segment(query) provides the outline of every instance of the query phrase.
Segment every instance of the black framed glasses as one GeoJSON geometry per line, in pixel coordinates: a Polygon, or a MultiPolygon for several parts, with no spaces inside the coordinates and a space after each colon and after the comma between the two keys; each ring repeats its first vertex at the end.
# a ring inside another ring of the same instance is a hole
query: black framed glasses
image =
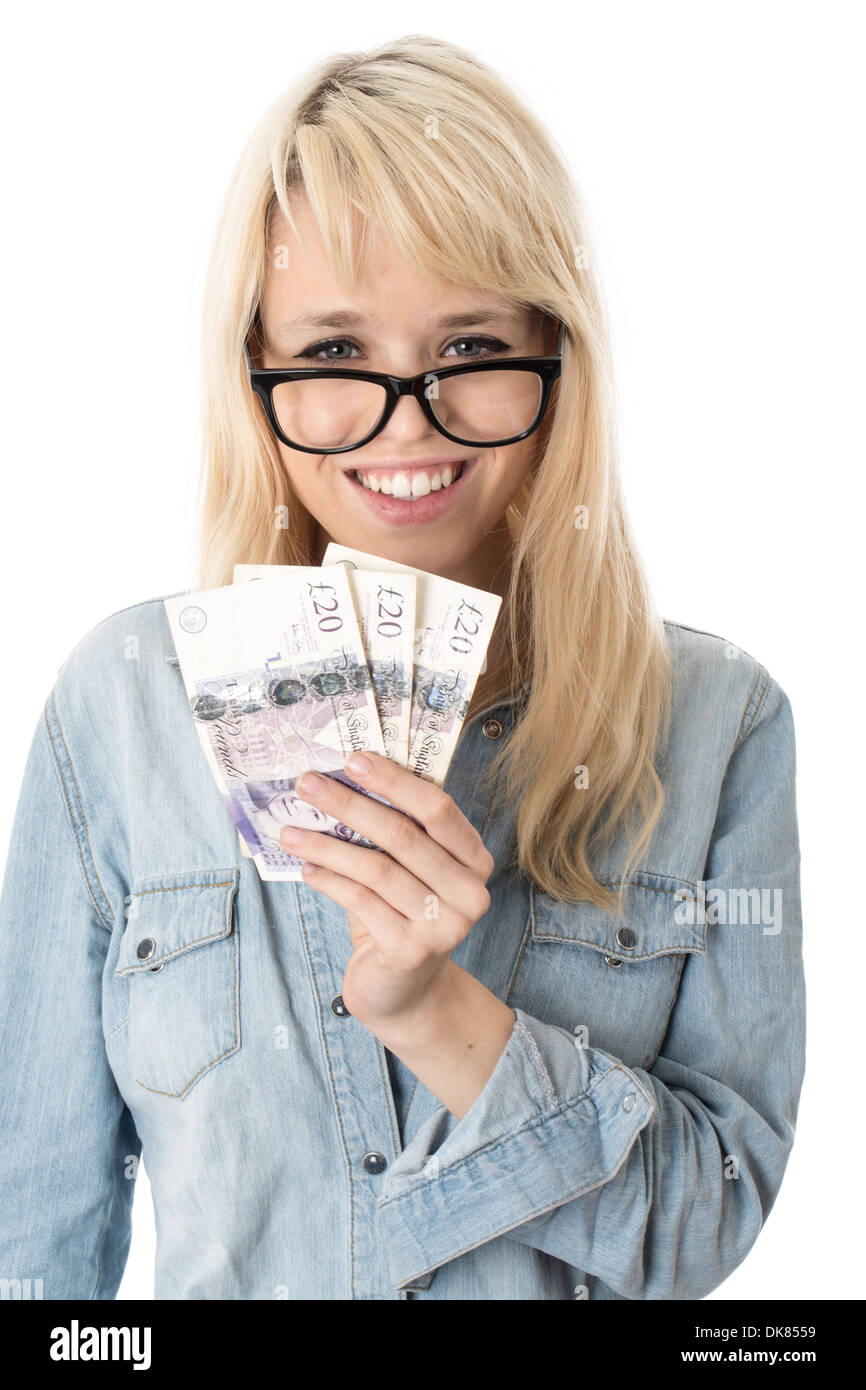
{"type": "Polygon", "coordinates": [[[565,326],[560,320],[555,354],[471,362],[406,378],[351,368],[333,367],[286,369],[255,368],[247,344],[243,347],[250,385],[260,400],[272,429],[282,442],[293,449],[318,454],[340,453],[358,449],[374,438],[391,417],[402,395],[414,395],[429,422],[445,437],[462,445],[486,449],[518,442],[536,431],[544,418],[554,383],[561,373],[561,357],[565,326]]]}

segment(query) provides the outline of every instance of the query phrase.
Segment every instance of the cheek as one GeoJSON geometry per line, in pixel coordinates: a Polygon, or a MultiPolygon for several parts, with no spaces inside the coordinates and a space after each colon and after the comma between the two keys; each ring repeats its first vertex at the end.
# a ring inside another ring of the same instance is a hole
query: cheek
{"type": "Polygon", "coordinates": [[[313,455],[305,456],[295,451],[290,450],[280,442],[278,446],[284,470],[294,491],[299,495],[309,483],[316,473],[316,466],[319,461],[318,457],[313,455]],[[305,467],[305,459],[309,460],[305,467]]]}
{"type": "Polygon", "coordinates": [[[322,456],[304,455],[288,449],[280,443],[279,447],[284,471],[288,479],[293,493],[312,515],[316,516],[329,506],[333,506],[335,498],[335,489],[333,485],[329,485],[324,474],[322,456]]]}
{"type": "Polygon", "coordinates": [[[519,488],[531,475],[539,442],[535,436],[531,436],[526,440],[522,441],[506,451],[511,455],[509,466],[509,475],[519,488]]]}
{"type": "Polygon", "coordinates": [[[531,477],[535,454],[535,448],[532,438],[496,451],[487,472],[487,481],[490,493],[496,500],[498,504],[507,505],[531,477]]]}

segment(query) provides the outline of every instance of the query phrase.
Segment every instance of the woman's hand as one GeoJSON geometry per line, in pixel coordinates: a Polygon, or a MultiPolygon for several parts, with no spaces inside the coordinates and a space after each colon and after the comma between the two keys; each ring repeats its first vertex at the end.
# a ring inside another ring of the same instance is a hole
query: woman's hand
{"type": "Polygon", "coordinates": [[[362,834],[387,853],[352,844],[321,832],[283,828],[282,847],[306,861],[302,870],[305,881],[346,909],[353,949],[343,980],[342,995],[348,1011],[398,1055],[457,1116],[465,1113],[489,1076],[511,1032],[516,1015],[479,982],[451,962],[450,955],[491,905],[486,885],[495,863],[476,830],[445,791],[379,754],[354,755],[344,764],[347,775],[392,803],[395,810],[334,780],[305,773],[295,787],[301,797],[362,834]],[[368,760],[368,771],[355,760],[368,760]]]}
{"type": "Polygon", "coordinates": [[[333,779],[304,774],[295,787],[299,795],[386,850],[387,855],[316,831],[282,831],[282,846],[305,861],[304,880],[346,908],[354,952],[346,969],[342,992],[347,1009],[362,1022],[383,1023],[412,1011],[426,994],[435,989],[452,952],[489,908],[491,898],[484,885],[495,864],[479,835],[448,794],[385,757],[367,754],[369,772],[364,773],[351,758],[344,766],[348,775],[401,809],[395,811],[333,779]],[[322,782],[321,788],[313,791],[310,780],[322,782]]]}

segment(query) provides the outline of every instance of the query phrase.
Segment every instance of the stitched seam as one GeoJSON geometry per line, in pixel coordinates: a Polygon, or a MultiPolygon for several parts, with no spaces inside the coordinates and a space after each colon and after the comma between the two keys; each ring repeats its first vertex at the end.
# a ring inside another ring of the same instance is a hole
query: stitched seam
{"type": "MultiPolygon", "coordinates": [[[[224,923],[218,932],[197,939],[193,942],[189,942],[157,960],[163,963],[190,949],[230,934],[231,928],[231,910],[234,899],[234,894],[225,894],[224,923]]],[[[235,879],[215,884],[178,885],[166,888],[143,890],[130,896],[137,897],[157,892],[185,891],[190,888],[211,888],[236,887],[235,879]]],[[[116,969],[114,974],[121,975],[153,968],[153,962],[143,962],[139,964],[116,969]]]]}
{"type": "Polygon", "coordinates": [[[137,1083],[152,1093],[179,1099],[183,1098],[202,1075],[226,1057],[238,1051],[240,1046],[238,1006],[238,939],[236,934],[233,961],[234,989],[234,1004],[233,1019],[234,1037],[232,1045],[202,1067],[193,1077],[181,1091],[172,1093],[149,1085],[137,1078],[137,1083]]]}
{"type": "MultiPolygon", "coordinates": [[[[586,1103],[593,1098],[593,1094],[607,1077],[617,1070],[626,1075],[625,1066],[616,1064],[594,1078],[586,1090],[579,1096],[558,1106],[556,1110],[531,1117],[516,1128],[478,1148],[468,1155],[445,1166],[445,1172],[453,1173],[473,1162],[482,1155],[494,1153],[497,1149],[509,1144],[516,1138],[551,1122],[586,1103]]],[[[419,1189],[439,1180],[431,1178],[427,1182],[415,1183],[409,1191],[379,1200],[381,1208],[412,1196],[419,1189]]],[[[652,1097],[632,1073],[631,1082],[644,1098],[652,1105],[652,1097]]]]}
{"type": "MultiPolygon", "coordinates": [[[[695,881],[676,878],[667,874],[660,874],[647,870],[641,870],[632,878],[626,886],[627,890],[632,889],[639,891],[655,892],[675,896],[686,888],[695,889],[695,881]],[[642,880],[648,876],[671,879],[682,886],[678,888],[661,888],[642,880]]],[[[602,881],[602,886],[611,889],[619,889],[620,879],[607,879],[602,881]]],[[[568,905],[577,906],[596,906],[586,900],[568,905]]]]}
{"type": "Polygon", "coordinates": [[[94,632],[111,620],[135,609],[143,608],[153,604],[163,604],[165,599],[178,597],[194,591],[186,588],[170,594],[162,595],[133,603],[113,612],[98,622],[92,630],[94,632]]]}
{"type": "Polygon", "coordinates": [[[693,632],[699,635],[707,635],[727,645],[735,645],[729,643],[729,639],[723,637],[719,634],[711,632],[707,630],[697,629],[692,626],[674,620],[666,619],[662,619],[663,625],[672,627],[676,627],[684,631],[693,632]]]}
{"type": "Polygon", "coordinates": [[[208,883],[203,883],[172,885],[165,887],[149,889],[144,889],[134,893],[130,896],[135,897],[143,896],[159,892],[165,892],[184,891],[195,888],[218,888],[230,886],[234,886],[235,880],[232,879],[212,884],[208,883]]]}
{"type": "Polygon", "coordinates": [[[75,789],[78,806],[84,826],[87,849],[93,868],[93,872],[111,917],[111,922],[106,918],[94,894],[85,857],[84,850],[74,816],[59,755],[55,746],[54,737],[48,715],[50,696],[43,710],[43,719],[46,729],[51,753],[59,779],[69,821],[77,846],[82,872],[89,897],[100,920],[106,929],[111,935],[114,916],[98,875],[87,835],[87,826],[70,758],[56,710],[54,712],[58,733],[63,743],[69,769],[69,775],[75,789]]]}
{"type": "Polygon", "coordinates": [[[744,709],[734,747],[734,752],[755,725],[765,702],[770,686],[770,678],[768,673],[762,665],[758,664],[758,669],[755,681],[744,709]],[[755,693],[764,678],[767,678],[757,702],[756,707],[748,723],[744,728],[750,705],[755,697],[755,693]]]}
{"type": "Polygon", "coordinates": [[[377,1039],[378,1044],[377,1051],[377,1056],[386,1096],[389,1125],[391,1129],[394,1153],[398,1155],[401,1151],[399,1135],[395,1120],[395,1107],[385,1058],[383,1044],[377,1039]]]}
{"type": "MultiPolygon", "coordinates": [[[[643,891],[661,893],[666,895],[675,896],[680,890],[659,888],[652,885],[642,883],[632,882],[628,887],[643,891]]],[[[614,881],[602,885],[611,888],[615,888],[619,886],[618,881],[614,881]]],[[[683,884],[688,883],[689,887],[694,886],[686,880],[682,880],[683,884]]],[[[685,899],[682,901],[697,901],[697,899],[685,899]]]]}
{"type": "Polygon", "coordinates": [[[530,915],[512,975],[504,1002],[510,1005],[511,1000],[519,974],[521,964],[526,948],[528,942],[532,934],[532,911],[530,907],[530,915]]]}
{"type": "MultiPolygon", "coordinates": [[[[698,940],[698,944],[688,944],[679,943],[654,951],[633,955],[634,948],[628,948],[629,955],[621,955],[614,946],[578,936],[565,936],[540,931],[537,926],[535,905],[537,896],[534,882],[531,886],[530,904],[529,934],[534,941],[545,942],[553,941],[565,944],[581,944],[596,949],[605,955],[629,963],[689,952],[706,953],[705,941],[698,940]]],[[[510,999],[511,991],[516,978],[525,945],[524,941],[506,1002],[510,999]]],[[[647,891],[670,893],[670,890],[648,888],[647,891]]],[[[682,900],[686,902],[700,902],[698,898],[682,900]]]]}
{"type": "Polygon", "coordinates": [[[355,1241],[355,1195],[351,1167],[351,1161],[341,1115],[338,1092],[335,1082],[327,1039],[327,1031],[323,1005],[316,977],[303,910],[303,906],[300,893],[296,887],[296,900],[301,930],[304,938],[307,957],[313,977],[315,993],[319,1011],[325,1060],[334,1100],[337,1122],[345,1157],[349,1202],[350,1224],[350,1289],[354,1297],[355,1241]]]}
{"type": "MultiPolygon", "coordinates": [[[[195,1083],[204,1073],[221,1060],[239,1050],[240,1044],[239,1013],[239,991],[238,986],[239,978],[239,939],[236,932],[234,938],[233,969],[234,997],[233,1002],[233,1023],[234,1035],[233,1044],[222,1053],[204,1066],[199,1071],[180,1092],[172,1093],[149,1086],[138,1078],[137,1083],[152,1093],[164,1095],[173,1098],[183,1098],[195,1083]]],[[[234,904],[233,896],[226,894],[226,923],[231,928],[231,914],[234,904]]]]}
{"type": "Polygon", "coordinates": [[[74,820],[65,781],[54,746],[52,733],[46,717],[44,716],[50,749],[60,782],[61,792],[67,812],[67,817],[74,836],[83,878],[88,895],[103,925],[110,931],[110,926],[104,918],[94,897],[89,880],[82,847],[74,820]]]}
{"type": "Polygon", "coordinates": [[[535,1067],[544,1092],[546,1101],[551,1108],[555,1108],[558,1104],[558,1098],[548,1071],[542,1057],[535,1038],[522,1022],[517,1018],[515,1028],[519,1033],[535,1067]]]}
{"type": "Polygon", "coordinates": [[[625,964],[634,964],[642,960],[650,960],[665,956],[693,953],[706,954],[706,947],[698,945],[678,945],[635,956],[620,956],[615,948],[606,946],[596,941],[578,937],[552,935],[536,933],[534,939],[541,942],[557,942],[565,944],[580,944],[594,948],[604,955],[620,960],[625,964]]]}
{"type": "Polygon", "coordinates": [[[117,1198],[117,1174],[115,1170],[112,1195],[97,1245],[95,1262],[96,1266],[95,1275],[95,1280],[92,1291],[88,1298],[92,1301],[96,1299],[96,1292],[100,1285],[102,1270],[102,1260],[105,1242],[110,1228],[111,1219],[117,1198]]]}
{"type": "MultiPolygon", "coordinates": [[[[161,962],[165,962],[188,950],[214,940],[223,938],[230,933],[223,926],[220,930],[208,936],[199,938],[193,942],[189,942],[164,956],[160,958],[161,962]]],[[[147,969],[153,969],[154,963],[160,963],[147,961],[136,965],[127,966],[116,970],[114,974],[127,974],[133,971],[139,971],[147,969]]]]}
{"type": "MultiPolygon", "coordinates": [[[[94,876],[107,906],[111,912],[109,900],[99,877],[90,841],[88,821],[83,806],[68,747],[59,717],[56,702],[52,699],[53,710],[59,736],[62,743],[68,767],[84,829],[85,840],[90,861],[93,867],[94,876]]],[[[112,911],[111,916],[112,925],[114,921],[114,915],[112,911]]]]}
{"type": "Polygon", "coordinates": [[[404,1134],[408,1134],[408,1125],[410,1112],[418,1084],[418,1080],[417,1076],[414,1082],[412,1088],[406,1108],[406,1112],[404,1124],[404,1134]]]}
{"type": "Polygon", "coordinates": [[[666,1019],[660,1034],[659,1041],[656,1051],[646,1069],[650,1070],[657,1060],[666,1036],[674,1006],[678,995],[681,980],[686,959],[683,954],[677,975],[673,985],[673,991],[666,1019]]]}
{"type": "MultiPolygon", "coordinates": [[[[494,812],[494,807],[497,803],[497,796],[502,778],[502,767],[500,764],[493,789],[488,791],[487,800],[487,806],[480,834],[482,839],[485,839],[491,818],[494,812]]],[[[510,738],[510,732],[505,736],[510,738]]]]}
{"type": "Polygon", "coordinates": [[[772,685],[772,679],[765,670],[766,679],[766,683],[753,719],[747,732],[751,732],[751,730],[758,722],[768,695],[772,685]]]}
{"type": "Polygon", "coordinates": [[[236,1035],[233,1045],[227,1049],[217,1057],[208,1062],[187,1084],[180,1092],[170,1092],[151,1086],[137,1078],[137,1084],[151,1093],[165,1096],[171,1098],[181,1099],[185,1096],[197,1080],[208,1070],[226,1057],[238,1051],[240,1045],[236,1035]]]}

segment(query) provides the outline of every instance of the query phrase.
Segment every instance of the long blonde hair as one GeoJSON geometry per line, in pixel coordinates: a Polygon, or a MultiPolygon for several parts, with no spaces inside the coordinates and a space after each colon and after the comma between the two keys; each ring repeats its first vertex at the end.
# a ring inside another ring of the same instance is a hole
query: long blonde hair
{"type": "Polygon", "coordinates": [[[281,212],[292,227],[290,196],[302,188],[311,203],[340,284],[350,284],[363,272],[366,228],[383,226],[421,271],[542,309],[565,324],[562,368],[526,483],[508,511],[513,560],[501,614],[508,656],[504,665],[479,677],[469,715],[519,691],[518,718],[487,772],[497,785],[496,803],[517,806],[515,861],[541,891],[566,901],[589,900],[613,911],[659,820],[664,794],[653,761],[670,721],[670,670],[663,625],[654,613],[620,494],[608,331],[580,194],[544,127],[501,78],[469,52],[434,37],[409,36],[365,52],[331,56],[295,82],[266,113],[239,158],[219,219],[206,278],[203,314],[198,588],[230,584],[235,561],[297,565],[313,563],[314,520],[293,494],[274,438],[247,380],[242,349],[255,320],[269,261],[273,223],[281,212]],[[596,877],[592,860],[625,832],[629,848],[613,885],[596,877]]]}

